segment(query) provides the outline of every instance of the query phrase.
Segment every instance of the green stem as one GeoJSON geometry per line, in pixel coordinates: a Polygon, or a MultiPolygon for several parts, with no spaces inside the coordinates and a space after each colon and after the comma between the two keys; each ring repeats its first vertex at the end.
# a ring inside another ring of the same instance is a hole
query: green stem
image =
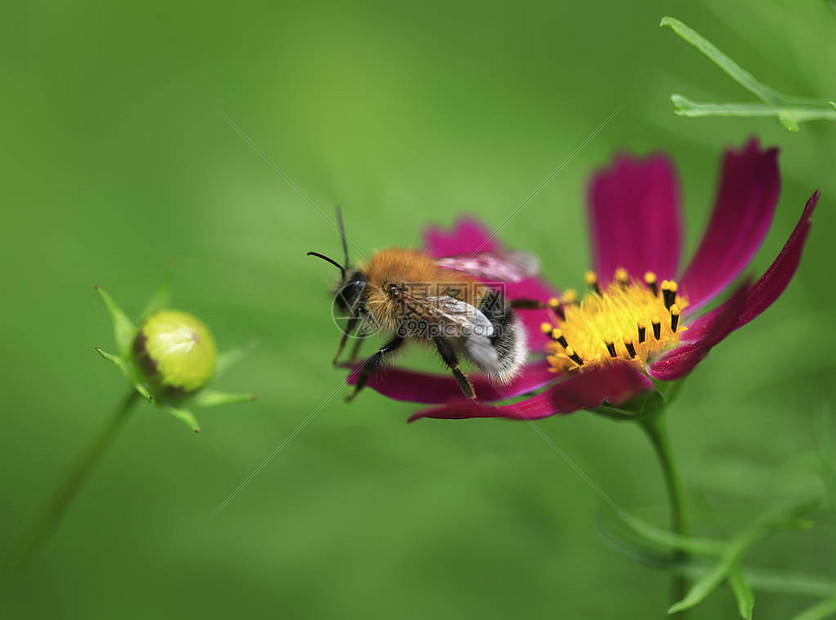
{"type": "MultiPolygon", "coordinates": [[[[690,531],[685,501],[684,489],[672,452],[664,418],[664,409],[662,408],[641,419],[640,424],[650,440],[659,461],[665,481],[670,508],[671,530],[679,536],[688,536],[690,531]]],[[[671,597],[672,603],[676,603],[684,597],[687,591],[687,581],[682,575],[673,576],[671,597]]],[[[686,557],[686,552],[680,550],[675,552],[675,558],[684,561],[686,557]]]]}
{"type": "Polygon", "coordinates": [[[81,486],[92,467],[108,447],[127,418],[130,411],[140,395],[132,388],[116,409],[111,417],[77,462],[52,499],[46,506],[40,516],[30,527],[8,554],[0,579],[0,586],[8,586],[18,570],[24,566],[55,527],[81,486]]]}

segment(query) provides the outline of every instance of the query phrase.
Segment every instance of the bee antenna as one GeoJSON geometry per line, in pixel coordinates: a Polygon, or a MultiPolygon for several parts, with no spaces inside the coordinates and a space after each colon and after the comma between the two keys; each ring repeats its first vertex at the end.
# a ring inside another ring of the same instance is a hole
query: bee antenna
{"type": "Polygon", "coordinates": [[[344,262],[347,268],[349,264],[349,260],[346,234],[341,212],[341,208],[338,204],[336,207],[336,216],[341,237],[341,241],[344,254],[344,262]]]}
{"type": "Polygon", "coordinates": [[[324,260],[330,263],[340,269],[342,276],[343,280],[345,280],[345,268],[337,262],[329,257],[322,254],[315,252],[311,251],[306,254],[309,256],[314,256],[324,260]]]}

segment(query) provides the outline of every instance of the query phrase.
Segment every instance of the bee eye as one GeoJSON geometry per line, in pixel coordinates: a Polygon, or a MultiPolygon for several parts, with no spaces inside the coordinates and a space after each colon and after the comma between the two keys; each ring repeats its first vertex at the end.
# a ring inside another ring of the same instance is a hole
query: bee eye
{"type": "Polygon", "coordinates": [[[354,281],[346,284],[338,290],[335,299],[335,303],[340,310],[346,312],[352,312],[360,301],[365,287],[365,281],[354,281]]]}
{"type": "Polygon", "coordinates": [[[394,296],[398,295],[401,291],[400,287],[394,284],[390,284],[389,287],[389,291],[390,295],[394,296]]]}

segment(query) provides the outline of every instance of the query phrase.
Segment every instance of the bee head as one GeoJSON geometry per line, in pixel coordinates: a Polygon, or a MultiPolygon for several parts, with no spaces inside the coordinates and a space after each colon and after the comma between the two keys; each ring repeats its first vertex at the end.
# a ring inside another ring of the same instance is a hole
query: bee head
{"type": "Polygon", "coordinates": [[[346,274],[336,290],[334,299],[335,305],[339,310],[348,314],[352,314],[362,300],[367,287],[367,278],[362,272],[355,270],[346,274]]]}
{"type": "Polygon", "coordinates": [[[336,288],[334,302],[337,309],[342,312],[352,314],[361,300],[366,289],[367,279],[363,273],[356,269],[349,269],[349,260],[346,236],[340,208],[336,208],[336,216],[341,239],[344,258],[344,264],[340,264],[335,260],[323,254],[316,252],[308,252],[307,255],[317,257],[337,267],[340,271],[341,277],[336,288]]]}

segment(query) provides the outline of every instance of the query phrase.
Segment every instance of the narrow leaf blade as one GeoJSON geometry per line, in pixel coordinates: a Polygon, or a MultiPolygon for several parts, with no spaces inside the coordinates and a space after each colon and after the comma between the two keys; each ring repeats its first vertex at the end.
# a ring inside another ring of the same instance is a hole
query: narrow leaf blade
{"type": "Polygon", "coordinates": [[[782,100],[782,95],[760,82],[756,78],[721,51],[713,44],[698,33],[680,21],[672,17],[664,17],[661,21],[660,26],[667,26],[671,28],[683,39],[695,47],[713,62],[730,77],[744,88],[766,103],[777,103],[782,100]]]}
{"type": "Polygon", "coordinates": [[[124,355],[128,350],[135,335],[136,329],[133,323],[109,295],[101,287],[95,286],[96,290],[102,299],[112,322],[115,338],[119,352],[124,355]]]}
{"type": "Polygon", "coordinates": [[[751,620],[754,606],[754,593],[741,571],[739,566],[735,565],[729,573],[729,582],[738,604],[738,609],[741,617],[747,620],[751,620]]]}
{"type": "Polygon", "coordinates": [[[667,614],[673,614],[693,607],[701,602],[722,582],[726,575],[728,568],[727,563],[720,561],[695,582],[686,594],[684,598],[670,607],[667,614]]]}
{"type": "Polygon", "coordinates": [[[836,594],[834,596],[818,603],[806,609],[799,614],[794,616],[792,620],[822,620],[836,614],[836,594]]]}
{"type": "Polygon", "coordinates": [[[642,540],[670,549],[681,550],[696,555],[720,556],[726,547],[723,542],[704,538],[685,537],[660,528],[656,527],[626,513],[620,511],[619,515],[627,527],[642,540]]]}

